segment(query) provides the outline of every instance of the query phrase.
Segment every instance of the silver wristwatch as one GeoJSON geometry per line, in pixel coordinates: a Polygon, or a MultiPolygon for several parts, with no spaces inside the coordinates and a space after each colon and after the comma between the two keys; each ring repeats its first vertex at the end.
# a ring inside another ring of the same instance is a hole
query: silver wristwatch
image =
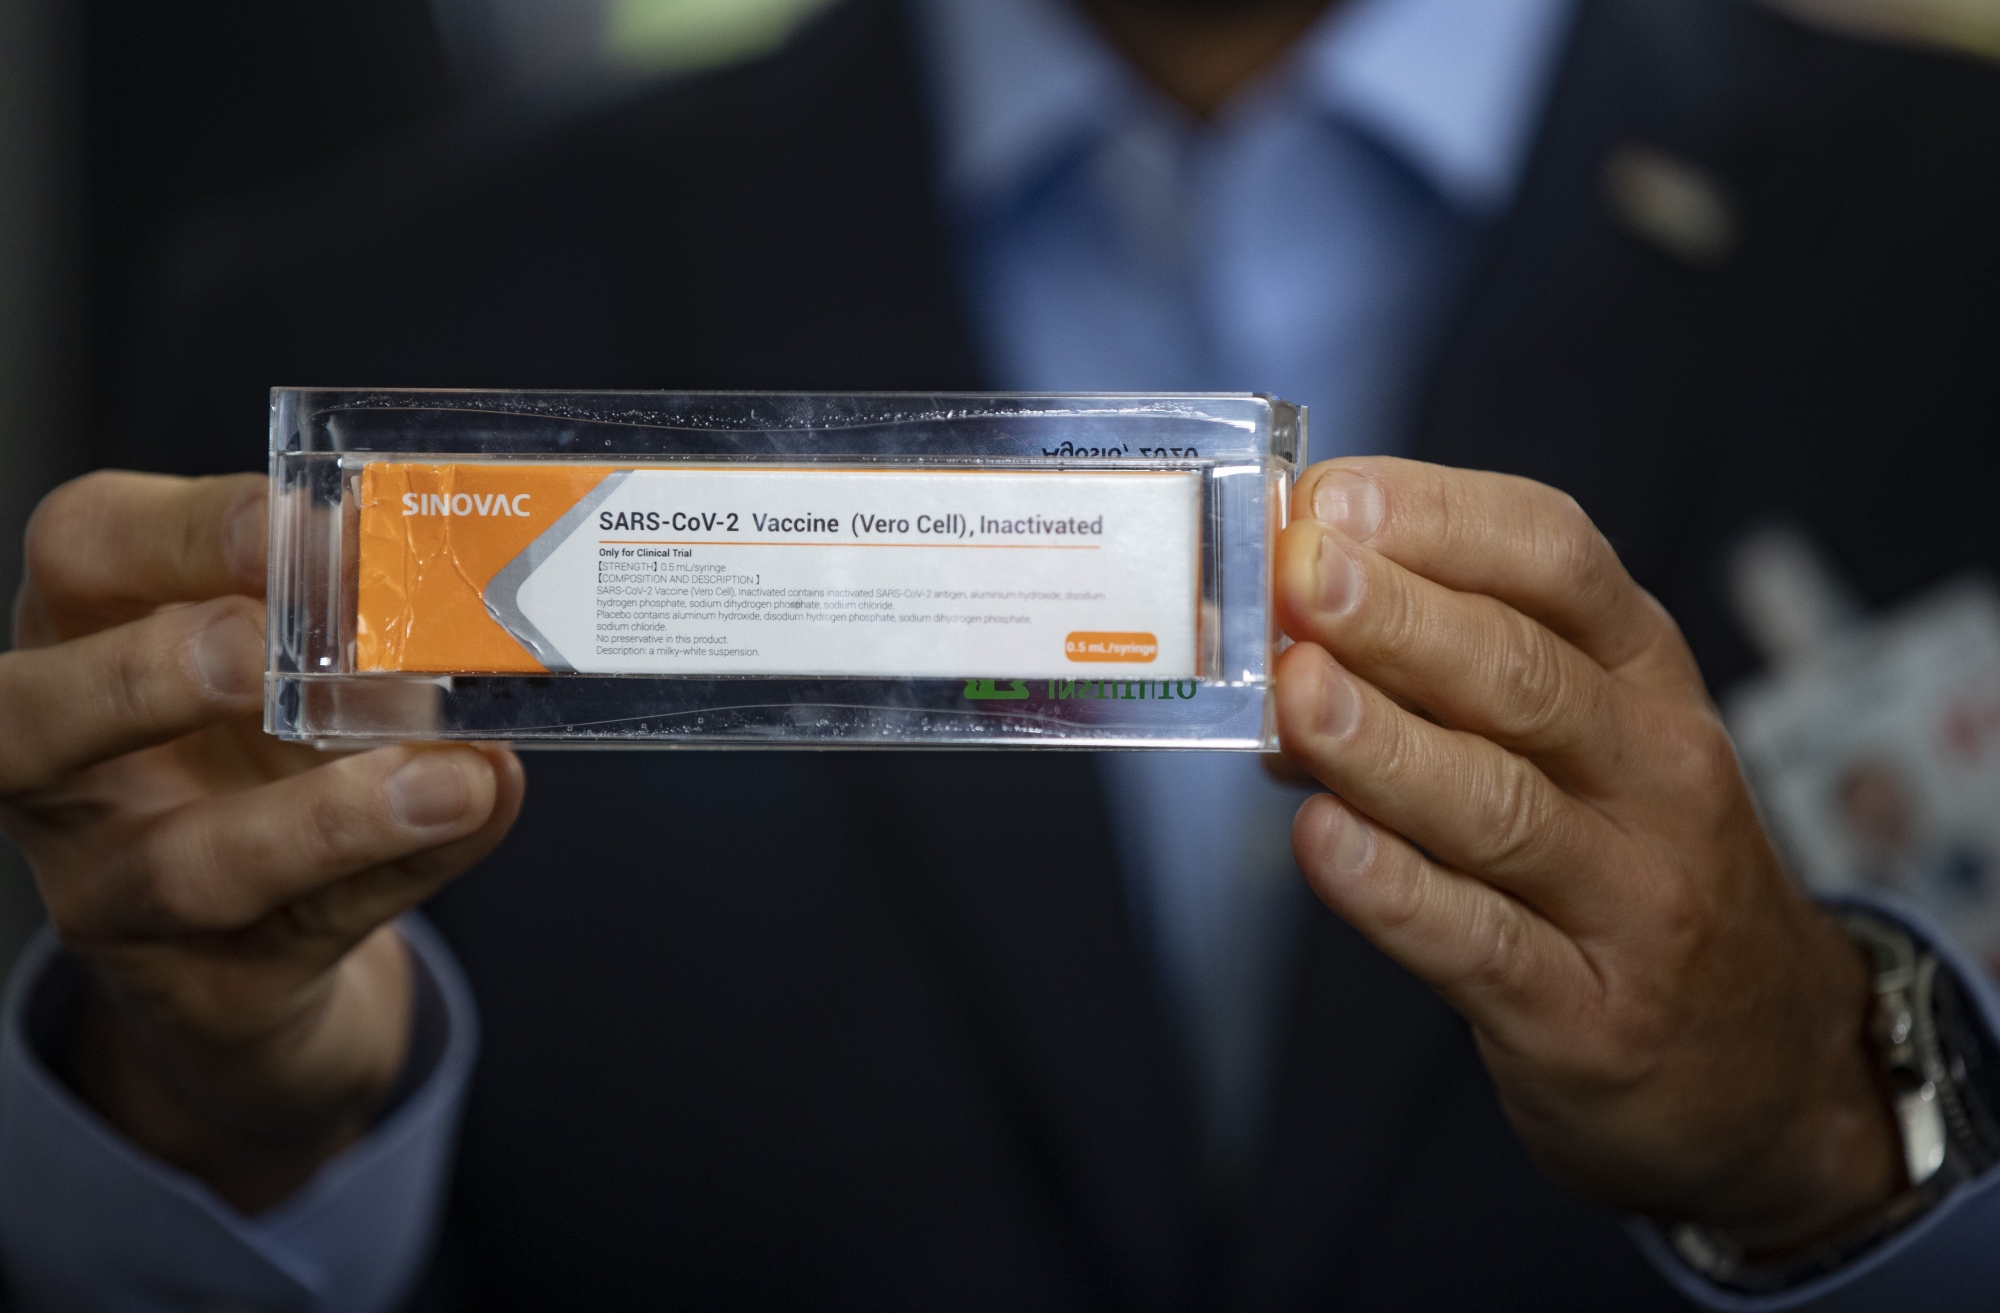
{"type": "Polygon", "coordinates": [[[1868,1222],[1793,1261],[1779,1265],[1753,1264],[1728,1236],[1690,1223],[1671,1228],[1667,1236],[1681,1259],[1715,1283],[1750,1293],[1770,1293],[1795,1287],[1846,1264],[1916,1220],[1958,1185],[2000,1161],[2000,1054],[1951,970],[1897,922],[1881,914],[1850,907],[1839,912],[1846,930],[1867,950],[1872,963],[1875,1006],[1870,1028],[1901,1137],[1908,1189],[1868,1222]]]}

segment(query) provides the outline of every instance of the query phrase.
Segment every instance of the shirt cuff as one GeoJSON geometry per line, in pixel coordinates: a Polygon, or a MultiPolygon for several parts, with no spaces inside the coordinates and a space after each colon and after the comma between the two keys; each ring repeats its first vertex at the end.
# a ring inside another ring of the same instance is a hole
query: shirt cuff
{"type": "Polygon", "coordinates": [[[0,1258],[18,1308],[129,1313],[235,1306],[303,1313],[389,1313],[414,1289],[435,1243],[461,1112],[478,1045],[478,1017],[471,993],[449,949],[421,917],[410,913],[397,923],[417,967],[419,1001],[408,1090],[366,1137],[331,1160],[292,1197],[256,1217],[244,1217],[199,1179],[154,1159],[122,1137],[51,1072],[35,1045],[35,1015],[75,967],[46,928],[27,950],[8,984],[0,1043],[0,1258]]]}
{"type": "MultiPolygon", "coordinates": [[[[1815,1313],[1881,1313],[1981,1306],[2000,1288],[2000,1189],[2000,1167],[1959,1186],[1920,1219],[1840,1269],[1796,1288],[1772,1294],[1749,1296],[1717,1287],[1683,1263],[1657,1228],[1641,1220],[1630,1226],[1641,1251],[1675,1287],[1704,1308],[1732,1313],[1777,1313],[1784,1310],[1811,1310],[1815,1313]]],[[[1963,953],[1931,918],[1906,901],[1874,897],[1840,900],[1866,906],[1900,922],[1949,967],[1972,1000],[1989,1035],[2000,1035],[2000,994],[1982,966],[1963,953]]]]}

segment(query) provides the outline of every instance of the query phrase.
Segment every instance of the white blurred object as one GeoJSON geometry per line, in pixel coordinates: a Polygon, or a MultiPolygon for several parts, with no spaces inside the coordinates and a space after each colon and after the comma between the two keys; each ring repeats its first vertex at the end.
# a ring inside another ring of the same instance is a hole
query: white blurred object
{"type": "Polygon", "coordinates": [[[1747,538],[1732,561],[1732,592],[1742,627],[1772,663],[1772,672],[1735,688],[1725,702],[1728,725],[1771,832],[1804,884],[1823,895],[1880,890],[1917,901],[1962,943],[2000,973],[2000,595],[1984,577],[1952,581],[1882,616],[1865,616],[1812,544],[1795,532],[1773,528],[1747,538]]]}
{"type": "Polygon", "coordinates": [[[754,57],[778,46],[800,23],[824,6],[829,0],[607,0],[604,51],[612,62],[630,68],[649,71],[684,71],[720,65],[754,57]]]}
{"type": "Polygon", "coordinates": [[[1732,604],[1749,641],[1770,664],[1780,667],[1799,664],[1860,619],[1859,605],[1810,541],[1794,530],[1774,526],[1752,534],[1740,543],[1731,562],[1732,604]]]}
{"type": "Polygon", "coordinates": [[[689,72],[751,58],[777,46],[801,22],[829,0],[432,0],[434,13],[448,50],[468,81],[488,90],[516,91],[642,74],[689,72]]]}
{"type": "Polygon", "coordinates": [[[1952,47],[2000,58],[2000,0],[1765,0],[1769,4],[1804,20],[1876,37],[1952,47]]]}

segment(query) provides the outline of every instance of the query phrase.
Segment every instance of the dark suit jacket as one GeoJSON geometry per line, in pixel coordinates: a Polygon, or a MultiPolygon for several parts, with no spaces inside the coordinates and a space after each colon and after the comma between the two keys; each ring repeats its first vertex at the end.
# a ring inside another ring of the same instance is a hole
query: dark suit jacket
{"type": "MultiPolygon", "coordinates": [[[[438,1308],[693,1306],[1636,1309],[1678,1306],[1606,1214],[1547,1184],[1508,1130],[1461,1021],[1327,914],[1316,914],[1296,968],[1269,1150],[1248,1201],[1220,1210],[1200,1188],[1191,1097],[1129,928],[1090,760],[1066,755],[575,754],[531,758],[529,811],[504,849],[434,904],[482,999],[486,1035],[444,1244],[425,1299],[438,1308]]],[[[1885,603],[1968,563],[2000,561],[1987,454],[2000,407],[1992,296],[2000,284],[2000,92],[1984,67],[1816,36],[1736,0],[1588,0],[1518,204],[1494,230],[1412,421],[1411,451],[1436,460],[1526,473],[1574,492],[1685,629],[1717,683],[1751,664],[1724,606],[1719,562],[1745,527],[1775,516],[1805,525],[1872,600],[1885,603]],[[1741,241],[1720,265],[1695,268],[1626,231],[1604,201],[1605,159],[1627,142],[1664,148],[1713,172],[1732,196],[1741,241]]],[[[162,322],[153,409],[127,426],[139,462],[186,470],[258,464],[265,388],[272,383],[936,390],[982,384],[930,180],[925,116],[903,15],[891,0],[853,0],[769,60],[576,117],[441,134],[245,223],[191,258],[162,322]]]]}

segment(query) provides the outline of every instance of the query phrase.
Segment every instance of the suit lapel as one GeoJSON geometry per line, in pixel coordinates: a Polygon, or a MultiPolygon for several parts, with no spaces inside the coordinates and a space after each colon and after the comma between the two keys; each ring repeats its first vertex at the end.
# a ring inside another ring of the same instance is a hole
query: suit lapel
{"type": "MultiPolygon", "coordinates": [[[[1719,138],[1716,101],[1734,99],[1728,65],[1710,65],[1708,85],[1696,87],[1681,64],[1700,51],[1729,50],[1734,43],[1702,39],[1714,0],[1688,0],[1675,15],[1653,0],[1588,0],[1583,9],[1516,203],[1495,231],[1452,330],[1434,364],[1414,447],[1423,458],[1461,465],[1504,459],[1510,468],[1564,469],[1577,464],[1587,443],[1637,447],[1617,434],[1632,421],[1631,398],[1661,395],[1657,381],[1690,363],[1684,328],[1711,305],[1731,274],[1728,260],[1709,270],[1693,269],[1623,230],[1607,198],[1606,170],[1615,153],[1632,145],[1651,147],[1704,170],[1716,170],[1728,145],[1719,138]],[[1602,407],[1611,425],[1590,435],[1579,431],[1580,416],[1602,407]]],[[[1644,500],[1666,501],[1648,487],[1644,500]]]]}
{"type": "Polygon", "coordinates": [[[1762,201],[1778,168],[1768,74],[1770,47],[1796,38],[1775,18],[1736,0],[1587,0],[1517,203],[1494,233],[1456,325],[1436,360],[1410,450],[1424,460],[1524,474],[1572,493],[1608,536],[1635,576],[1681,617],[1706,603],[1689,589],[1712,572],[1697,520],[1712,491],[1703,478],[1713,455],[1742,436],[1732,379],[1743,368],[1745,313],[1769,294],[1760,269],[1765,234],[1794,227],[1762,201]],[[1653,237],[1611,198],[1610,172],[1636,148],[1693,170],[1723,204],[1736,232],[1733,249],[1709,262],[1693,261],[1653,237]]]}

